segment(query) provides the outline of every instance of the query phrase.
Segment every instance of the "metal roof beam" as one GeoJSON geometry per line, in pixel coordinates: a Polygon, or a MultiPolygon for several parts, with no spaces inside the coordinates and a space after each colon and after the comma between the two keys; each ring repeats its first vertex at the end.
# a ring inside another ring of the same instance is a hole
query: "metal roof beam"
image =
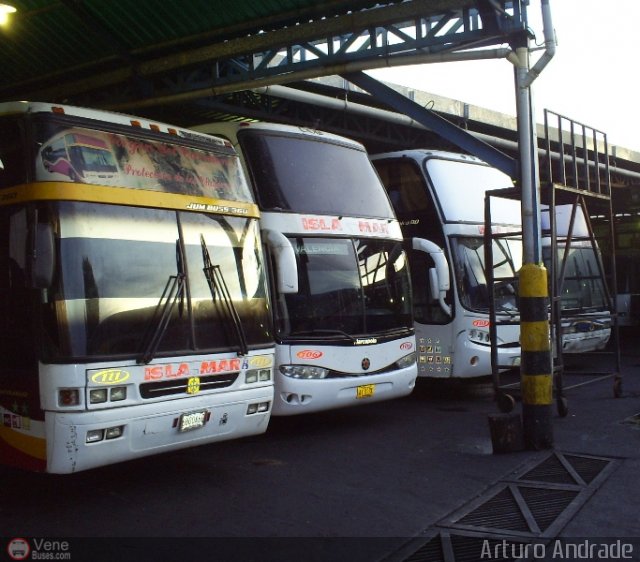
{"type": "Polygon", "coordinates": [[[123,44],[109,31],[101,20],[93,13],[89,9],[83,0],[61,0],[62,4],[75,14],[85,25],[95,33],[101,36],[105,43],[113,48],[114,53],[120,58],[133,67],[136,63],[133,56],[123,44]]]}
{"type": "MultiPolygon", "coordinates": [[[[162,88],[158,89],[158,77],[192,71],[198,67],[211,69],[210,94],[245,89],[251,84],[284,83],[310,77],[327,75],[343,65],[358,62],[361,69],[379,67],[384,60],[392,61],[398,57],[456,52],[507,43],[524,28],[520,6],[525,0],[492,2],[500,5],[501,13],[497,16],[482,16],[473,0],[407,0],[369,9],[218,43],[151,60],[141,61],[135,66],[135,77],[154,83],[153,92],[156,98],[162,97],[162,88]],[[488,27],[483,24],[482,17],[493,22],[488,27]]],[[[126,101],[116,93],[134,77],[133,68],[122,68],[84,79],[64,83],[42,90],[31,92],[31,97],[55,100],[63,98],[74,100],[85,95],[113,89],[106,97],[115,100],[126,101]]],[[[188,85],[186,80],[173,80],[188,85]]]]}
{"type": "Polygon", "coordinates": [[[464,150],[499,169],[514,179],[518,179],[518,165],[517,161],[463,129],[453,124],[432,111],[423,107],[384,84],[363,73],[343,74],[345,79],[373,95],[400,113],[406,115],[464,150]]]}

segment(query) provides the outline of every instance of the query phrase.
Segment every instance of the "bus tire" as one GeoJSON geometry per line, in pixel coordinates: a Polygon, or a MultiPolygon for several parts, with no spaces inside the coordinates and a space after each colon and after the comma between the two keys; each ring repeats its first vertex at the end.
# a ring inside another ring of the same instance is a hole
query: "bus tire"
{"type": "Polygon", "coordinates": [[[507,393],[499,392],[497,396],[497,402],[499,410],[503,413],[510,413],[514,409],[515,405],[515,401],[513,397],[507,393]]]}

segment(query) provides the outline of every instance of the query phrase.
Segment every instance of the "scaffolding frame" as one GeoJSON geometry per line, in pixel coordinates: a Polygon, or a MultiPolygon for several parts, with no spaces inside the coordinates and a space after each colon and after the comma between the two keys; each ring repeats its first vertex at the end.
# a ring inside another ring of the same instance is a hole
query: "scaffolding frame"
{"type": "MultiPolygon", "coordinates": [[[[614,232],[612,196],[608,145],[606,135],[600,131],[549,110],[544,111],[544,147],[542,151],[540,202],[548,207],[549,229],[541,233],[550,239],[549,305],[552,345],[554,389],[558,412],[563,418],[569,412],[564,390],[565,360],[563,350],[562,325],[567,316],[562,307],[562,296],[566,278],[567,260],[572,243],[579,240],[588,241],[595,252],[599,278],[603,280],[604,296],[610,320],[609,350],[587,352],[591,354],[609,355],[614,358],[607,368],[584,374],[600,375],[583,384],[613,377],[613,396],[620,397],[622,390],[619,326],[616,307],[616,269],[615,247],[608,256],[612,263],[607,275],[591,223],[590,216],[598,215],[607,217],[609,226],[608,236],[613,240],[614,232]],[[557,205],[572,205],[567,233],[558,237],[556,211],[557,205]],[[575,235],[575,223],[579,207],[587,227],[587,235],[575,235]]],[[[492,376],[496,400],[501,411],[507,412],[512,410],[516,402],[511,393],[519,384],[501,385],[501,373],[509,367],[498,364],[497,326],[506,323],[518,323],[520,319],[498,322],[496,307],[496,288],[507,282],[517,284],[517,279],[495,278],[493,260],[493,240],[521,236],[521,231],[497,232],[492,228],[491,211],[491,198],[500,197],[521,200],[521,189],[515,188],[488,191],[485,197],[485,265],[489,297],[492,376]]]]}

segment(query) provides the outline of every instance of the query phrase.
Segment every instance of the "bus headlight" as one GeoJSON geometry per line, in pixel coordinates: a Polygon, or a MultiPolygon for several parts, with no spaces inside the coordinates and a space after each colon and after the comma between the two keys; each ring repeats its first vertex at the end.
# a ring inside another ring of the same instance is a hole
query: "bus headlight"
{"type": "Polygon", "coordinates": [[[113,402],[125,400],[127,396],[127,389],[126,386],[114,387],[109,389],[104,387],[89,389],[89,404],[97,404],[109,402],[113,402]]]}
{"type": "Polygon", "coordinates": [[[94,443],[100,441],[104,439],[104,430],[100,429],[98,430],[91,430],[87,432],[86,437],[86,443],[94,443]]]}
{"type": "Polygon", "coordinates": [[[416,354],[417,353],[413,352],[401,358],[396,362],[396,366],[400,369],[406,368],[411,366],[416,363],[416,354]]]}
{"type": "Polygon", "coordinates": [[[259,382],[263,382],[271,380],[271,371],[268,369],[255,369],[251,370],[248,370],[245,375],[245,383],[249,384],[259,382]]]}
{"type": "Polygon", "coordinates": [[[473,329],[469,331],[469,339],[474,342],[485,344],[490,342],[490,333],[487,331],[477,329],[473,329]]]}
{"type": "Polygon", "coordinates": [[[252,415],[258,413],[264,413],[269,411],[270,406],[270,402],[268,400],[267,402],[253,403],[248,405],[247,410],[247,415],[252,415]]]}
{"type": "Polygon", "coordinates": [[[108,390],[105,388],[94,389],[90,390],[89,395],[89,399],[91,404],[103,403],[107,401],[108,394],[108,390]]]}
{"type": "Polygon", "coordinates": [[[301,379],[323,379],[327,377],[329,370],[325,368],[315,366],[303,365],[282,365],[280,368],[280,372],[286,376],[301,379]]]}
{"type": "Polygon", "coordinates": [[[123,387],[115,387],[110,390],[110,401],[118,401],[125,400],[127,396],[127,389],[124,385],[123,387]]]}
{"type": "Polygon", "coordinates": [[[115,426],[113,427],[107,428],[105,431],[105,438],[108,439],[115,439],[121,437],[123,434],[124,426],[115,426]]]}

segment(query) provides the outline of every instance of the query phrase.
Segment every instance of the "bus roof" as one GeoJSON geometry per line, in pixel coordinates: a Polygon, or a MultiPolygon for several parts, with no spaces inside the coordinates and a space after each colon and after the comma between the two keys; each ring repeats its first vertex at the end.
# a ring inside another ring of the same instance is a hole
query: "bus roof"
{"type": "Polygon", "coordinates": [[[191,139],[210,144],[214,143],[222,148],[231,148],[230,143],[224,139],[201,132],[197,133],[190,129],[183,128],[126,114],[102,110],[92,109],[60,104],[55,104],[43,102],[14,101],[0,103],[0,116],[30,113],[30,114],[43,113],[65,115],[90,119],[152,131],[172,134],[183,139],[191,139]]]}
{"type": "Polygon", "coordinates": [[[238,122],[214,122],[193,127],[194,130],[210,134],[218,134],[227,136],[233,143],[237,142],[237,132],[243,129],[248,129],[280,133],[285,133],[301,135],[307,137],[325,140],[348,145],[366,152],[364,145],[352,139],[324,131],[302,126],[287,125],[283,124],[268,122],[256,122],[240,121],[238,122]]]}
{"type": "Polygon", "coordinates": [[[489,165],[482,160],[476,157],[466,154],[439,150],[423,149],[411,149],[405,150],[370,155],[372,160],[391,158],[405,157],[420,161],[426,158],[437,158],[472,163],[489,165]]]}

